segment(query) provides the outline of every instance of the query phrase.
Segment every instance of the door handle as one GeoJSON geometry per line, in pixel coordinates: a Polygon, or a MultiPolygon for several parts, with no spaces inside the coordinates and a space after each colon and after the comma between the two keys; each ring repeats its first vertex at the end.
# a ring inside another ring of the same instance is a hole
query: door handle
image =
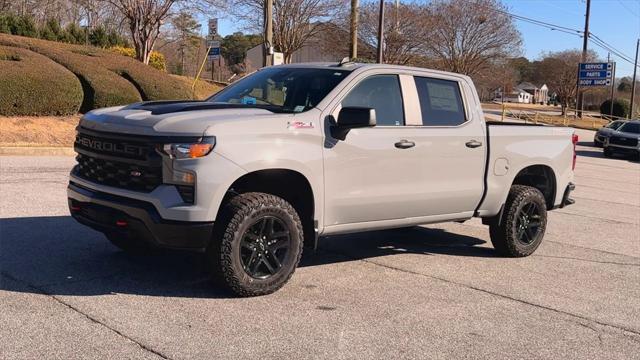
{"type": "Polygon", "coordinates": [[[466,147],[471,148],[476,148],[482,146],[482,142],[475,140],[471,140],[465,143],[466,147]]]}
{"type": "Polygon", "coordinates": [[[415,146],[415,142],[406,140],[407,139],[404,139],[397,142],[394,144],[396,148],[403,149],[407,149],[415,146]]]}

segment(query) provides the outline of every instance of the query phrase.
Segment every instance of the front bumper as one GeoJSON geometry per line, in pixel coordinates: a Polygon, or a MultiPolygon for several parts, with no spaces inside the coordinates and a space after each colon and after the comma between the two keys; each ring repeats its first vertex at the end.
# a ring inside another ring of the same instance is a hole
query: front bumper
{"type": "Polygon", "coordinates": [[[161,217],[152,203],[97,191],[80,185],[71,181],[67,190],[69,207],[72,217],[81,223],[104,233],[121,233],[133,236],[159,247],[199,250],[206,248],[212,236],[214,222],[201,222],[166,220],[161,217]]]}
{"type": "Polygon", "coordinates": [[[609,150],[618,154],[633,155],[640,155],[640,150],[638,147],[634,146],[626,146],[614,144],[607,144],[606,146],[609,150]]]}

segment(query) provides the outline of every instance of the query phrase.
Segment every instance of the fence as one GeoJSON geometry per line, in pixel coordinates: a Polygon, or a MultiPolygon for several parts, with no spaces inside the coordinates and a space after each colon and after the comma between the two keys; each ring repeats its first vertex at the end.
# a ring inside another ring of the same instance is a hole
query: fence
{"type": "Polygon", "coordinates": [[[582,117],[579,117],[576,109],[567,109],[564,115],[557,114],[553,114],[553,111],[545,110],[526,109],[516,108],[507,108],[503,104],[501,120],[504,121],[505,117],[516,119],[528,123],[532,123],[536,124],[540,123],[564,126],[569,126],[594,130],[606,125],[615,120],[626,120],[625,118],[586,111],[582,111],[582,117]]]}

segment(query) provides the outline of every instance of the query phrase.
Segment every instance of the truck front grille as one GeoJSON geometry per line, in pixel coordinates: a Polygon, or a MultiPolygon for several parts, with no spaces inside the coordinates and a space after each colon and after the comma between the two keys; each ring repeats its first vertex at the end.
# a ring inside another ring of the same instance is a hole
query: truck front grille
{"type": "Polygon", "coordinates": [[[74,146],[77,153],[76,159],[78,163],[73,171],[75,175],[86,180],[103,185],[121,188],[134,191],[147,192],[153,191],[158,185],[162,184],[162,163],[161,156],[155,152],[155,144],[145,138],[141,139],[128,135],[105,134],[79,129],[74,146]]]}
{"type": "Polygon", "coordinates": [[[611,136],[608,143],[616,145],[627,146],[636,147],[638,143],[638,139],[636,138],[625,138],[623,137],[611,136]]]}
{"type": "Polygon", "coordinates": [[[162,183],[162,171],[161,167],[154,167],[137,165],[119,161],[107,160],[79,153],[76,157],[78,164],[75,169],[76,175],[87,180],[104,185],[122,188],[135,191],[150,192],[162,183]]]}

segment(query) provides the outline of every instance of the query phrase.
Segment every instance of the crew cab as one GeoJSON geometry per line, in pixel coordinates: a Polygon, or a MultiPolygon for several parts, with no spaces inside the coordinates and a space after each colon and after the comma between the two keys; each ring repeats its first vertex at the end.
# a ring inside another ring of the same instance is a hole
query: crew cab
{"type": "Polygon", "coordinates": [[[499,255],[517,257],[531,255],[542,242],[547,222],[547,211],[570,204],[577,137],[571,128],[486,122],[476,90],[469,76],[419,68],[342,62],[338,64],[301,64],[266,67],[232,84],[205,101],[156,101],[94,110],[84,115],[77,129],[75,145],[78,163],[71,172],[68,193],[69,211],[77,221],[104,233],[113,244],[127,251],[144,252],[155,246],[203,251],[219,283],[244,297],[275,292],[288,281],[298,264],[304,247],[315,248],[321,236],[377,229],[397,228],[480,217],[488,225],[492,243],[499,255]]]}

